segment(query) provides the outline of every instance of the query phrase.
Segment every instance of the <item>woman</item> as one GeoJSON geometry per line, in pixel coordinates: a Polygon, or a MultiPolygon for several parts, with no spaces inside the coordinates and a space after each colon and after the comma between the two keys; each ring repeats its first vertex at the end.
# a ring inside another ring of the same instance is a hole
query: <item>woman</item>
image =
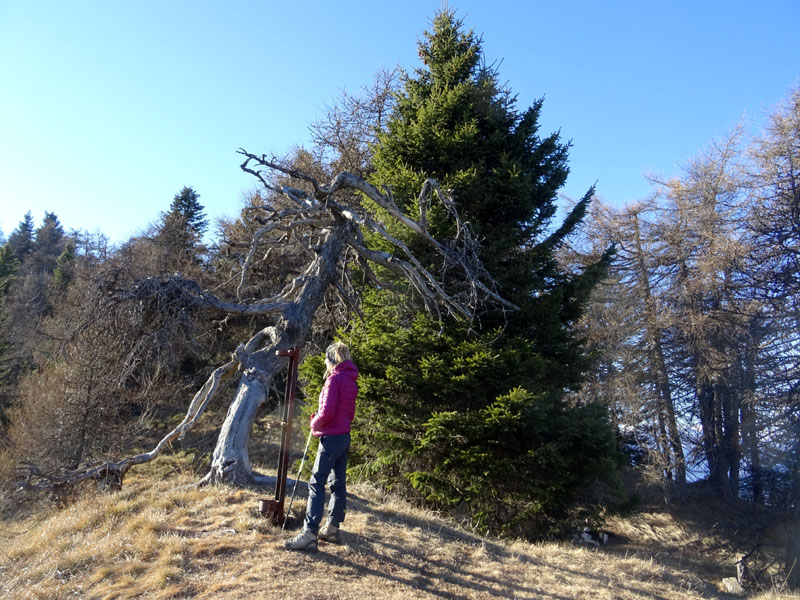
{"type": "Polygon", "coordinates": [[[318,411],[311,417],[311,434],[320,439],[315,463],[309,483],[309,495],[303,531],[293,539],[284,542],[285,549],[316,551],[318,538],[329,542],[338,542],[339,526],[345,517],[346,505],[346,471],[348,452],[350,445],[350,426],[355,414],[355,403],[358,391],[358,371],[351,359],[349,350],[345,344],[338,342],[329,346],[325,351],[326,380],[319,398],[318,411]],[[328,518],[326,524],[320,529],[324,509],[325,495],[325,483],[330,479],[331,496],[328,508],[328,518]]]}

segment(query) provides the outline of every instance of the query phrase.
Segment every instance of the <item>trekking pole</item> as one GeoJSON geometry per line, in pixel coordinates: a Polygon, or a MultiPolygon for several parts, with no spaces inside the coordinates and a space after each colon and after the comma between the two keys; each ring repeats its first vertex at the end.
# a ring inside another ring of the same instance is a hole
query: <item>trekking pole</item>
{"type": "Polygon", "coordinates": [[[291,509],[295,494],[302,470],[306,457],[310,444],[312,437],[312,432],[310,431],[298,471],[297,476],[290,499],[289,505],[281,529],[283,531],[285,527],[286,522],[291,513],[291,509]]]}

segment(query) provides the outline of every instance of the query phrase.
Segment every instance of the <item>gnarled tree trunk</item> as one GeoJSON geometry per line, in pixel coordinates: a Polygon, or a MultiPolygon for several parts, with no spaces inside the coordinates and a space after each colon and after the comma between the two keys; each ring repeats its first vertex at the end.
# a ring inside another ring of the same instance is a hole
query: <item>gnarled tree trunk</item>
{"type": "Polygon", "coordinates": [[[259,480],[252,471],[248,455],[248,442],[257,411],[266,399],[270,383],[276,372],[285,366],[285,359],[278,357],[276,352],[294,347],[301,347],[310,334],[314,315],[322,302],[327,288],[331,285],[337,273],[336,264],[343,247],[347,223],[341,223],[341,227],[332,231],[307,272],[314,275],[308,278],[297,299],[284,313],[277,324],[269,333],[273,343],[249,355],[242,356],[244,370],[234,399],[229,408],[216,443],[209,472],[203,481],[244,484],[259,480]]]}

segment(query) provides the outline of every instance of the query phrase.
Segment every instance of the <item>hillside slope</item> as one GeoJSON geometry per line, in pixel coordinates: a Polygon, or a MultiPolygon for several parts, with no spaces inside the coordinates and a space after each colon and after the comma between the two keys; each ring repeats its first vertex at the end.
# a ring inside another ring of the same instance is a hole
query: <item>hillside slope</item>
{"type": "MultiPolygon", "coordinates": [[[[0,542],[0,597],[8,599],[44,598],[159,598],[240,599],[249,598],[342,599],[436,598],[455,599],[520,598],[551,600],[584,599],[646,599],[729,598],[719,591],[718,581],[731,573],[720,573],[718,578],[702,577],[674,562],[627,551],[621,544],[598,552],[565,545],[491,541],[461,530],[451,523],[364,486],[354,486],[342,545],[320,544],[319,552],[312,554],[285,552],[279,542],[295,532],[282,532],[257,515],[258,499],[269,497],[272,491],[223,487],[195,488],[190,473],[165,473],[164,462],[158,470],[130,474],[122,491],[104,494],[86,493],[65,508],[42,510],[36,515],[4,524],[0,542]]],[[[301,512],[306,501],[296,498],[293,512],[301,512]]],[[[759,598],[787,598],[791,595],[763,594],[759,598]]]]}

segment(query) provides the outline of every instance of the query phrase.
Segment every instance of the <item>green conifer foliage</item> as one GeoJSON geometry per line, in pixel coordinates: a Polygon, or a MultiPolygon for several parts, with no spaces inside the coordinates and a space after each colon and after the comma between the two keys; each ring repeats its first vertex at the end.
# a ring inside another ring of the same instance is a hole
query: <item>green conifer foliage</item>
{"type": "Polygon", "coordinates": [[[5,307],[5,301],[12,283],[19,271],[19,261],[10,243],[0,247],[0,428],[6,425],[6,412],[11,403],[13,396],[13,387],[20,369],[16,361],[12,346],[6,338],[7,327],[5,307]]]}
{"type": "Polygon", "coordinates": [[[34,251],[34,220],[29,210],[25,215],[23,219],[9,237],[8,243],[14,252],[19,261],[23,261],[34,251]]]}
{"type": "Polygon", "coordinates": [[[56,266],[53,275],[53,279],[56,289],[62,292],[65,291],[75,276],[76,250],[76,246],[74,241],[68,241],[63,251],[56,261],[56,266]]]}
{"type": "Polygon", "coordinates": [[[200,256],[202,252],[201,243],[203,235],[208,225],[203,206],[199,201],[200,194],[190,187],[184,186],[180,192],[174,196],[169,212],[163,213],[156,238],[161,248],[159,270],[163,272],[176,271],[184,271],[198,265],[201,261],[200,256]]]}
{"type": "Polygon", "coordinates": [[[46,212],[41,226],[36,230],[34,247],[32,255],[32,268],[35,273],[48,275],[52,274],[56,267],[58,258],[64,250],[66,243],[64,232],[57,215],[51,212],[46,212]]]}
{"type": "Polygon", "coordinates": [[[19,269],[19,262],[10,244],[0,247],[0,307],[8,292],[10,284],[19,269]]]}
{"type": "Polygon", "coordinates": [[[180,192],[176,194],[170,207],[170,213],[181,217],[184,221],[188,230],[196,237],[201,237],[207,229],[208,225],[208,221],[205,216],[204,208],[199,201],[200,194],[191,187],[184,186],[180,192]]]}
{"type": "MultiPolygon", "coordinates": [[[[567,178],[567,145],[555,134],[540,138],[537,124],[543,101],[519,114],[512,93],[498,84],[497,70],[485,65],[480,39],[449,11],[438,13],[419,47],[424,67],[407,76],[391,117],[374,150],[374,182],[390,186],[398,204],[411,214],[418,214],[417,197],[425,179],[432,177],[451,193],[461,215],[482,242],[481,259],[497,280],[500,292],[522,308],[514,313],[487,309],[472,326],[454,322],[439,323],[383,291],[365,292],[364,319],[344,334],[362,373],[352,456],[353,470],[464,516],[485,530],[536,535],[563,523],[587,482],[613,473],[617,454],[605,413],[598,407],[573,408],[564,403],[564,391],[580,384],[584,360],[581,346],[570,326],[603,270],[601,264],[576,277],[560,272],[553,251],[581,220],[592,189],[559,228],[551,233],[557,192],[567,178]]],[[[452,233],[442,208],[426,207],[428,228],[440,240],[452,233]]],[[[423,257],[422,246],[406,240],[423,257]]]]}

